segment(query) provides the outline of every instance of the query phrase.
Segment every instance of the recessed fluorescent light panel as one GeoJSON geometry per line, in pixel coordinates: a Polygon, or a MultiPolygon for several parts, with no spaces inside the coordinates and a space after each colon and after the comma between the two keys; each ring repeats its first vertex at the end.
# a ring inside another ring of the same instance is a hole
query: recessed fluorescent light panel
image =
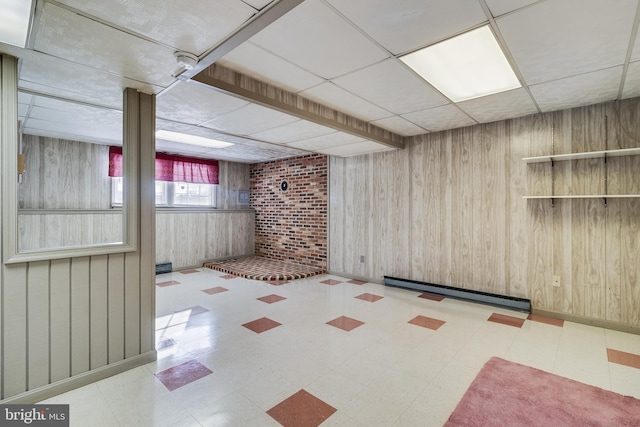
{"type": "Polygon", "coordinates": [[[156,138],[176,142],[192,145],[195,145],[210,148],[222,148],[234,145],[233,143],[226,142],[207,138],[198,136],[162,130],[158,130],[156,133],[156,138]]]}
{"type": "Polygon", "coordinates": [[[484,26],[404,56],[399,58],[448,98],[455,102],[460,102],[521,87],[520,83],[497,42],[489,26],[484,26]]]}
{"type": "Polygon", "coordinates": [[[0,20],[0,42],[13,45],[22,48],[26,46],[27,37],[30,21],[32,6],[32,1],[24,0],[0,0],[0,13],[2,17],[0,20]]]}

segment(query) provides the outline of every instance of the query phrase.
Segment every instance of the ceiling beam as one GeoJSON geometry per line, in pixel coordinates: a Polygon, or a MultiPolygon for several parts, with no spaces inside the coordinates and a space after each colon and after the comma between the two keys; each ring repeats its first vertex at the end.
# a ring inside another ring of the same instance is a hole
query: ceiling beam
{"type": "Polygon", "coordinates": [[[231,51],[248,40],[262,30],[270,25],[303,2],[305,0],[277,0],[260,12],[220,43],[212,48],[201,57],[195,67],[190,70],[186,70],[177,77],[179,80],[187,81],[213,64],[218,60],[231,51]]]}
{"type": "Polygon", "coordinates": [[[244,75],[217,64],[215,64],[193,77],[191,81],[228,95],[234,96],[259,105],[276,110],[289,115],[385,145],[392,148],[400,149],[404,148],[404,138],[399,135],[305,98],[299,95],[244,75]]]}

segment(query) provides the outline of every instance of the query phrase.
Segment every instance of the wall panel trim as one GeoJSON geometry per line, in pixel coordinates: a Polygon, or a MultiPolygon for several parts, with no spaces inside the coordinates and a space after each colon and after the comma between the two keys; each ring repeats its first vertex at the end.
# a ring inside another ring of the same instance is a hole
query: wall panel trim
{"type": "Polygon", "coordinates": [[[1,404],[32,404],[72,390],[101,380],[143,365],[153,362],[158,358],[155,350],[139,355],[92,370],[81,374],[16,395],[0,401],[1,404]]]}

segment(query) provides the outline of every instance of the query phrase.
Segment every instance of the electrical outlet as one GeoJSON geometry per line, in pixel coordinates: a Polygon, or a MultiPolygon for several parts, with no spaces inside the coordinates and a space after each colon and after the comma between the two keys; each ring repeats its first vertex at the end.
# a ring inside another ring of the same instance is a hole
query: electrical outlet
{"type": "Polygon", "coordinates": [[[555,275],[552,277],[553,281],[553,286],[556,287],[560,287],[560,276],[555,276],[555,275]]]}
{"type": "Polygon", "coordinates": [[[364,255],[360,255],[359,259],[360,263],[364,263],[365,261],[365,257],[364,255]]]}

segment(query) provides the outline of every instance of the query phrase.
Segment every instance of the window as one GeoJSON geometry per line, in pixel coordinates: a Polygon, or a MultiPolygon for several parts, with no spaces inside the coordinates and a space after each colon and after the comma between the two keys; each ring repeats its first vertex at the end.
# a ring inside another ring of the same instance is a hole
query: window
{"type": "MultiPolygon", "coordinates": [[[[155,178],[156,206],[179,207],[179,206],[216,207],[216,186],[218,182],[218,160],[204,159],[156,153],[155,168],[155,178]]],[[[109,175],[112,180],[112,206],[122,206],[123,201],[122,160],[122,152],[120,147],[111,146],[109,150],[109,175]]]]}
{"type": "MultiPolygon", "coordinates": [[[[210,184],[199,184],[178,182],[155,181],[156,202],[156,206],[161,207],[216,207],[216,185],[210,184]]],[[[122,177],[112,177],[112,206],[117,207],[122,206],[123,194],[122,190],[123,186],[122,177]]]]}

